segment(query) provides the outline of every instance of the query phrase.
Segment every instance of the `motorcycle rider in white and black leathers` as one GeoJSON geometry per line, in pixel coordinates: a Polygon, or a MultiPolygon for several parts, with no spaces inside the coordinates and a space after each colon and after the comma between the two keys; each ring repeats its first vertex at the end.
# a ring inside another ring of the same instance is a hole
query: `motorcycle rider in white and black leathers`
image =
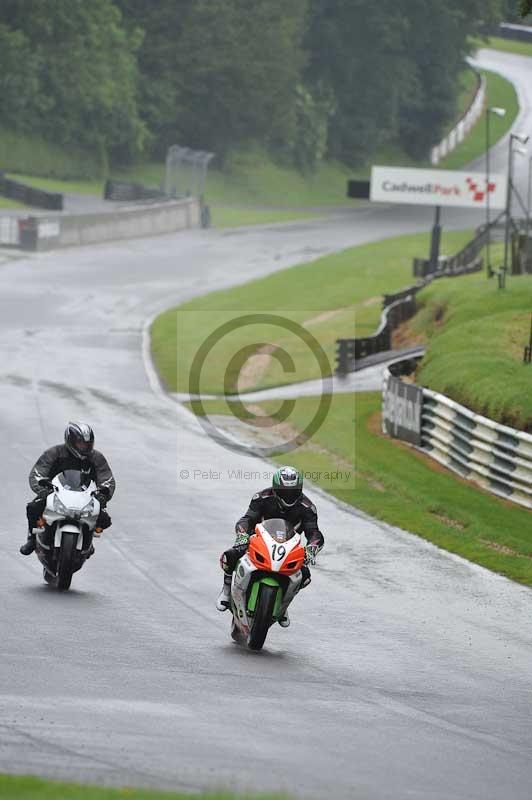
{"type": "Polygon", "coordinates": [[[95,495],[99,502],[101,510],[96,527],[103,530],[111,526],[111,520],[104,508],[115,492],[115,481],[110,466],[101,452],[94,450],[94,433],[91,427],[85,423],[69,422],[65,430],[64,443],[56,445],[46,450],[39,458],[30,472],[29,479],[30,486],[36,497],[27,504],[28,534],[27,541],[19,548],[22,555],[30,555],[35,549],[35,536],[33,529],[42,515],[46,504],[46,499],[51,490],[51,481],[57,475],[68,470],[78,471],[87,476],[87,483],[93,480],[98,488],[95,495]]]}
{"type": "MultiPolygon", "coordinates": [[[[230,599],[232,575],[238,561],[247,550],[250,537],[257,523],[267,519],[280,518],[285,520],[299,531],[303,532],[307,541],[306,552],[306,561],[303,571],[302,588],[310,584],[310,574],[309,565],[314,565],[316,557],[324,544],[324,538],[319,528],[316,507],[303,492],[303,477],[299,471],[288,465],[277,470],[273,477],[272,486],[253,495],[247,511],[237,522],[235,526],[236,538],[233,547],[225,551],[220,558],[220,564],[224,573],[224,585],[216,603],[218,611],[224,611],[230,607],[230,599]]],[[[290,621],[286,612],[284,617],[278,621],[282,627],[289,627],[290,621]]]]}

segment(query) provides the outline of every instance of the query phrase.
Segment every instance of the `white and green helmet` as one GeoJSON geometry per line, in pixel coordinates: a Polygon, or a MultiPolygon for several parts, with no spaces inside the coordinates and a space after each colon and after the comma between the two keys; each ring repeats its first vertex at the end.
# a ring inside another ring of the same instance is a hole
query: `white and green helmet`
{"type": "Polygon", "coordinates": [[[299,471],[289,466],[284,466],[276,471],[273,476],[272,487],[274,494],[282,506],[286,507],[290,507],[295,505],[302,495],[303,483],[303,476],[299,471]]]}

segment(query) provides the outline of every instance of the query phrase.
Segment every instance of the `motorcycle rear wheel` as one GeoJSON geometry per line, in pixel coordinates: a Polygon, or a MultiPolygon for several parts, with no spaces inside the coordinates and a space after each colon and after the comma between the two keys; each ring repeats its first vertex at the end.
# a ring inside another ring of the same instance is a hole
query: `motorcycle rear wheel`
{"type": "Polygon", "coordinates": [[[278,588],[276,587],[262,584],[260,587],[253,621],[247,642],[249,649],[256,650],[261,650],[264,644],[270,626],[272,622],[278,588]]]}

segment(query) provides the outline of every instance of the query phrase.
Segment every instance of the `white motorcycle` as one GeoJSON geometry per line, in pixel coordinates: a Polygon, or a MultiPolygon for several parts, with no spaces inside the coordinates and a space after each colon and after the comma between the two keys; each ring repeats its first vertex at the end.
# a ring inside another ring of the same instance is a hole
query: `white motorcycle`
{"type": "Polygon", "coordinates": [[[233,640],[253,650],[260,650],[263,646],[270,626],[281,618],[301,587],[303,577],[302,571],[305,561],[305,551],[300,534],[283,519],[270,519],[256,525],[255,532],[250,538],[247,552],[238,562],[233,574],[231,597],[232,622],[231,635],[233,640]]]}
{"type": "Polygon", "coordinates": [[[36,537],[36,553],[43,566],[43,576],[45,581],[59,590],[66,590],[70,588],[73,573],[80,569],[85,561],[93,552],[92,546],[93,536],[99,536],[101,531],[95,527],[100,511],[100,503],[94,495],[98,488],[93,480],[87,481],[87,476],[75,470],[70,470],[59,474],[51,482],[51,492],[48,496],[36,537]]]}

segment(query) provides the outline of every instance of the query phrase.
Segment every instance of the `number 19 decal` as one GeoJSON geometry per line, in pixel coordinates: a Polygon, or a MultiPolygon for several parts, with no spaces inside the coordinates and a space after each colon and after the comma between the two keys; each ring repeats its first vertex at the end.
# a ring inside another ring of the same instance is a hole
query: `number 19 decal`
{"type": "Polygon", "coordinates": [[[286,548],[282,545],[274,544],[272,547],[272,560],[277,561],[282,561],[286,554],[286,548]]]}

